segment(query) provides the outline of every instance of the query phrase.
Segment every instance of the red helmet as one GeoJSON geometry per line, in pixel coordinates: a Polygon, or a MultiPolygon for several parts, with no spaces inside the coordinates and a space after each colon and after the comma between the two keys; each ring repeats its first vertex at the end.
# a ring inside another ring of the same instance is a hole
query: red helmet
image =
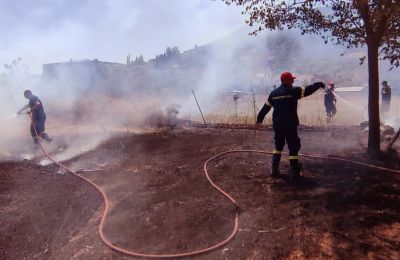
{"type": "Polygon", "coordinates": [[[296,76],[289,72],[283,72],[280,77],[281,78],[281,82],[282,81],[293,79],[296,79],[296,76]]]}

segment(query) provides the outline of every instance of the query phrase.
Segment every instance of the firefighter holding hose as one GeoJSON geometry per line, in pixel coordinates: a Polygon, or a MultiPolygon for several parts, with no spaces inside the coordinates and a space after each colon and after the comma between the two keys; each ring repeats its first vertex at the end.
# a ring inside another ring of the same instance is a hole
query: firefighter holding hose
{"type": "Polygon", "coordinates": [[[45,131],[45,125],[46,115],[44,111],[43,105],[41,101],[37,96],[33,95],[30,90],[24,90],[24,97],[29,100],[29,103],[20,109],[16,114],[22,114],[26,110],[31,115],[31,119],[30,132],[36,149],[38,147],[39,141],[38,136],[42,138],[48,142],[49,144],[52,140],[45,131]],[[36,132],[37,130],[37,134],[36,136],[36,132]],[[36,127],[36,131],[35,130],[36,127]]]}
{"type": "Polygon", "coordinates": [[[259,113],[257,119],[256,128],[258,128],[271,108],[274,108],[272,117],[274,133],[275,149],[273,152],[272,163],[271,176],[275,178],[280,177],[279,166],[283,149],[286,141],[288,145],[289,153],[289,160],[291,168],[290,180],[297,180],[303,178],[300,174],[301,167],[299,162],[298,153],[301,147],[300,139],[298,136],[297,129],[299,122],[297,111],[298,100],[312,94],[321,88],[325,89],[325,84],[321,82],[317,82],[311,85],[304,87],[293,87],[294,80],[296,76],[289,72],[285,72],[281,74],[281,86],[271,92],[266,102],[259,113]]]}
{"type": "Polygon", "coordinates": [[[334,92],[334,82],[332,81],[330,81],[328,86],[325,88],[324,103],[327,115],[326,123],[327,121],[328,125],[332,120],[337,111],[336,107],[336,103],[337,101],[335,96],[333,92],[334,92]]]}

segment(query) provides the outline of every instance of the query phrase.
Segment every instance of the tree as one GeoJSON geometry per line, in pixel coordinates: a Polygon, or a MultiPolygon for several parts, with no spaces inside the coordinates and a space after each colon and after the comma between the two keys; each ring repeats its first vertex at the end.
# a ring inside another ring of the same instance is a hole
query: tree
{"type": "Polygon", "coordinates": [[[229,5],[234,4],[245,7],[242,13],[249,16],[245,22],[251,26],[255,25],[259,26],[252,34],[256,34],[264,29],[279,30],[296,28],[301,30],[302,34],[318,34],[327,42],[346,46],[347,48],[367,46],[369,85],[368,107],[369,121],[368,152],[376,155],[380,150],[380,129],[379,106],[379,86],[378,63],[379,58],[389,61],[393,68],[400,66],[400,7],[399,0],[289,0],[285,1],[267,0],[221,0],[229,5]]]}
{"type": "Polygon", "coordinates": [[[178,58],[180,54],[180,51],[178,47],[172,47],[174,48],[167,47],[165,52],[161,54],[157,55],[156,54],[155,63],[157,65],[166,65],[166,64],[170,63],[178,58]]]}
{"type": "Polygon", "coordinates": [[[23,63],[21,58],[19,56],[18,58],[14,60],[9,64],[4,64],[4,67],[7,71],[9,75],[27,74],[29,67],[23,63]]]}
{"type": "Polygon", "coordinates": [[[144,55],[141,55],[137,57],[136,55],[136,57],[134,63],[136,66],[143,66],[145,63],[143,56],[144,55]]]}

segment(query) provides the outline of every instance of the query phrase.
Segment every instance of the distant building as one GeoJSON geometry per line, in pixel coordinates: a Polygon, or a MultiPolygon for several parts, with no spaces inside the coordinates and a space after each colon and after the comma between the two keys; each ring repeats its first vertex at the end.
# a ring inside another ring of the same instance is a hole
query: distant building
{"type": "Polygon", "coordinates": [[[136,78],[137,73],[134,73],[134,68],[130,68],[125,64],[109,62],[105,62],[95,59],[93,60],[82,60],[56,63],[44,64],[43,69],[42,79],[58,88],[76,89],[80,91],[88,91],[92,90],[99,91],[105,91],[110,93],[114,92],[118,89],[127,87],[132,84],[134,78],[136,78]]]}
{"type": "Polygon", "coordinates": [[[55,78],[67,76],[79,76],[90,75],[90,77],[103,77],[108,74],[121,73],[125,69],[126,65],[119,63],[106,62],[100,61],[96,59],[92,60],[72,60],[68,62],[53,63],[45,64],[43,66],[43,77],[48,78],[55,78]]]}

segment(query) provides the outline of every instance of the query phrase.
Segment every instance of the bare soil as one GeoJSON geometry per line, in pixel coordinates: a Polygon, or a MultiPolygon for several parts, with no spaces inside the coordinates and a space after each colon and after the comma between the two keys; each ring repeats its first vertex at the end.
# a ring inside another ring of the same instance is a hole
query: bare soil
{"type": "MultiPolygon", "coordinates": [[[[224,247],[207,254],[196,257],[196,259],[296,259],[307,258],[330,259],[400,259],[400,174],[329,160],[302,159],[305,180],[297,183],[290,183],[286,177],[276,180],[266,176],[270,166],[270,156],[250,153],[228,154],[212,162],[208,169],[214,181],[235,198],[240,206],[239,232],[235,238],[224,247]]],[[[120,136],[108,141],[93,151],[88,152],[67,162],[73,169],[102,169],[98,171],[82,173],[104,189],[111,201],[111,212],[106,222],[105,235],[116,244],[142,253],[179,253],[203,248],[223,240],[232,231],[235,208],[220,194],[211,187],[204,176],[202,168],[205,161],[217,153],[232,149],[248,149],[273,150],[273,135],[271,131],[254,132],[245,130],[181,128],[153,133],[120,136]]],[[[71,174],[57,174],[58,166],[39,166],[36,161],[0,162],[0,259],[133,259],[110,249],[102,243],[98,235],[98,226],[104,205],[101,195],[91,186],[71,174]]],[[[386,155],[374,160],[364,154],[365,132],[335,129],[334,131],[301,131],[302,153],[327,156],[331,155],[371,163],[400,170],[398,155],[386,155]]],[[[286,175],[288,164],[284,155],[280,170],[286,175]]]]}

